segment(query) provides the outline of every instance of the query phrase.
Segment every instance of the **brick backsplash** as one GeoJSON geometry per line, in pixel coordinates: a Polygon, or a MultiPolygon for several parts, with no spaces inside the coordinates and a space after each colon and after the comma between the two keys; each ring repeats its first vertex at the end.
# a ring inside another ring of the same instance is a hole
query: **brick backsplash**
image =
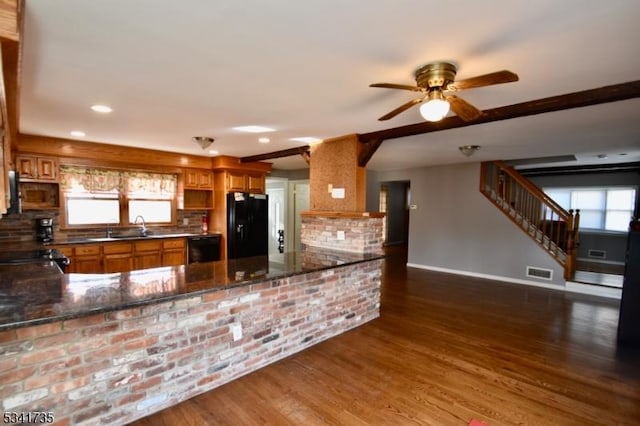
{"type": "Polygon", "coordinates": [[[379,316],[381,259],[323,271],[188,297],[178,300],[58,322],[0,332],[0,398],[5,412],[54,411],[57,424],[82,424],[87,425],[124,424],[185,400],[373,319],[379,316]],[[241,324],[243,337],[234,342],[232,328],[241,324]]]}
{"type": "Polygon", "coordinates": [[[382,232],[383,218],[375,217],[361,217],[355,218],[311,216],[303,216],[301,224],[301,242],[304,246],[360,253],[381,253],[383,249],[383,237],[382,232]],[[345,240],[338,240],[337,231],[345,232],[345,240]]]}
{"type": "MultiPolygon", "coordinates": [[[[71,238],[92,238],[105,236],[106,227],[87,228],[70,230],[60,230],[60,216],[58,208],[51,210],[26,210],[19,214],[10,214],[2,215],[0,222],[0,241],[26,241],[35,240],[36,224],[36,218],[51,217],[54,219],[54,239],[71,238]]],[[[199,233],[201,230],[201,217],[204,212],[198,211],[192,211],[178,210],[177,215],[177,225],[173,226],[150,226],[151,231],[161,234],[180,233],[199,233]],[[189,225],[183,225],[185,217],[188,221],[189,225]]],[[[114,231],[118,232],[126,232],[130,230],[134,230],[137,226],[128,228],[119,228],[114,231]]]]}

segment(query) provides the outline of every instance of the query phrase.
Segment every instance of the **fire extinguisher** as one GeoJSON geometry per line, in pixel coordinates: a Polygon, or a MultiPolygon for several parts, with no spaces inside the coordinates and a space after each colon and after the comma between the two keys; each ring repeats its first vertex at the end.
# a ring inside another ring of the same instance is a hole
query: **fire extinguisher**
{"type": "Polygon", "coordinates": [[[208,216],[206,213],[202,215],[202,219],[201,228],[203,234],[209,233],[208,232],[208,216]]]}

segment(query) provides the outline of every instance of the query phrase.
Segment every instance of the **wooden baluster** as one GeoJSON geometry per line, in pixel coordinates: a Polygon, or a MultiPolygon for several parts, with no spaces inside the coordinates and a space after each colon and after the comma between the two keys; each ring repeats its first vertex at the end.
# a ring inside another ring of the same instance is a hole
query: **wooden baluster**
{"type": "Polygon", "coordinates": [[[566,281],[572,278],[575,271],[575,260],[574,237],[574,213],[573,209],[570,209],[566,227],[566,245],[567,243],[566,252],[565,266],[564,273],[564,277],[566,281]]]}

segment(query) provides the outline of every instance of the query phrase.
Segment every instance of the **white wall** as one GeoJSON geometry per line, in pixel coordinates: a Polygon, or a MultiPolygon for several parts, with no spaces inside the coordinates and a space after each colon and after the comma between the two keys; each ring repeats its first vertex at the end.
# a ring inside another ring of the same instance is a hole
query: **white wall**
{"type": "Polygon", "coordinates": [[[419,208],[410,212],[408,263],[412,266],[423,267],[511,281],[543,285],[564,286],[563,268],[506,217],[479,192],[480,163],[472,163],[373,173],[368,174],[367,206],[371,206],[378,197],[378,182],[400,180],[410,180],[412,203],[419,208]],[[530,278],[525,275],[527,265],[553,270],[553,281],[530,278]]]}

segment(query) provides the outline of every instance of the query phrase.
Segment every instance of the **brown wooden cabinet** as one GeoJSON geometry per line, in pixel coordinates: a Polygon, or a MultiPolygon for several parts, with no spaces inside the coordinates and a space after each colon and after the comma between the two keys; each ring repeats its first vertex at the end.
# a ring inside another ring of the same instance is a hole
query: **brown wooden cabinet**
{"type": "Polygon", "coordinates": [[[101,245],[80,245],[72,248],[73,251],[71,256],[69,256],[68,247],[65,253],[70,258],[69,272],[80,273],[98,273],[102,272],[102,262],[101,245]]]}
{"type": "Polygon", "coordinates": [[[19,174],[21,183],[20,188],[23,210],[44,209],[59,208],[59,187],[57,182],[58,178],[58,160],[54,157],[50,157],[21,154],[17,154],[15,161],[16,170],[19,174]]]}
{"type": "Polygon", "coordinates": [[[162,245],[162,266],[173,266],[182,265],[186,263],[186,243],[184,238],[175,238],[173,239],[169,239],[163,240],[162,245]]]}
{"type": "Polygon", "coordinates": [[[37,156],[20,154],[16,156],[15,165],[22,181],[57,181],[58,177],[58,162],[56,158],[52,157],[37,156]]]}
{"type": "Polygon", "coordinates": [[[147,241],[138,241],[134,242],[134,268],[137,270],[158,267],[162,266],[162,240],[149,240],[147,241]]]}
{"type": "Polygon", "coordinates": [[[165,266],[174,266],[186,264],[186,242],[184,237],[175,238],[157,238],[142,240],[107,242],[95,244],[61,245],[53,246],[70,259],[70,263],[67,272],[74,273],[105,273],[126,272],[139,269],[144,269],[165,266]]]}
{"type": "Polygon", "coordinates": [[[226,171],[226,188],[227,192],[240,192],[261,193],[265,193],[265,176],[262,174],[254,174],[236,171],[226,171]]]}
{"type": "Polygon", "coordinates": [[[187,169],[184,173],[184,189],[206,189],[211,190],[213,185],[213,175],[211,171],[197,170],[193,170],[187,169]]]}
{"type": "Polygon", "coordinates": [[[211,171],[192,169],[185,169],[179,184],[178,193],[178,208],[185,210],[212,210],[214,206],[213,173],[211,171]]]}
{"type": "Polygon", "coordinates": [[[132,243],[107,243],[103,245],[103,258],[102,256],[103,264],[103,272],[105,273],[126,272],[134,269],[132,250],[132,243]]]}

